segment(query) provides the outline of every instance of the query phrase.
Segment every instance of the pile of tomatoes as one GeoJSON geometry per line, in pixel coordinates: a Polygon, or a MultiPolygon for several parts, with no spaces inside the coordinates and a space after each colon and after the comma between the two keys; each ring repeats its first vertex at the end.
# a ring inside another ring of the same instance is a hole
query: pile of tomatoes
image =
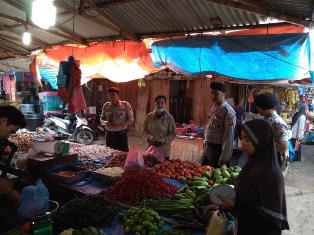
{"type": "Polygon", "coordinates": [[[155,165],[154,170],[159,174],[165,177],[185,181],[191,180],[193,176],[201,177],[204,172],[213,172],[214,170],[215,169],[209,166],[203,166],[187,161],[181,161],[180,159],[176,159],[174,160],[165,161],[159,164],[155,165]]]}

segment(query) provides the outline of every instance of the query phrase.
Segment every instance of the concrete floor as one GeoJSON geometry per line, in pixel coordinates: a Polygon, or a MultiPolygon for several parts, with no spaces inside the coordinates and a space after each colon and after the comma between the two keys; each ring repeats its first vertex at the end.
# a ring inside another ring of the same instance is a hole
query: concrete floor
{"type": "Polygon", "coordinates": [[[290,231],[284,231],[283,235],[314,235],[314,214],[313,216],[314,208],[314,145],[302,145],[302,161],[292,163],[289,167],[286,178],[286,196],[288,211],[288,219],[290,226],[290,231]]]}

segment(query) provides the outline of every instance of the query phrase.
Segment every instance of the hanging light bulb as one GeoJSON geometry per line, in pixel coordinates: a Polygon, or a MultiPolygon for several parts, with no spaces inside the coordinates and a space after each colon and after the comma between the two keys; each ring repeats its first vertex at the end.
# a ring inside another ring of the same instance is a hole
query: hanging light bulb
{"type": "Polygon", "coordinates": [[[27,30],[26,28],[23,34],[23,42],[25,45],[29,45],[31,41],[31,35],[27,30]]]}
{"type": "Polygon", "coordinates": [[[50,27],[55,25],[56,17],[56,8],[53,4],[53,0],[33,0],[32,7],[32,13],[31,18],[34,24],[35,24],[44,29],[48,29],[50,27]]]}

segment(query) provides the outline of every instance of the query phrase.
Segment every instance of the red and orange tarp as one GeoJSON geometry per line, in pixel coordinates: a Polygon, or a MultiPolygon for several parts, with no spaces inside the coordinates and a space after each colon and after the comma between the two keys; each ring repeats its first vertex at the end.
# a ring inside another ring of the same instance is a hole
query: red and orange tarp
{"type": "Polygon", "coordinates": [[[38,62],[40,66],[48,66],[58,68],[60,61],[67,61],[69,56],[73,55],[75,59],[80,61],[80,66],[82,73],[82,79],[86,78],[90,79],[95,78],[106,78],[115,82],[125,82],[142,78],[146,75],[153,72],[155,70],[148,50],[143,42],[127,41],[118,41],[114,42],[105,42],[93,43],[88,47],[71,45],[65,46],[55,46],[49,49],[47,49],[38,56],[38,62]]]}

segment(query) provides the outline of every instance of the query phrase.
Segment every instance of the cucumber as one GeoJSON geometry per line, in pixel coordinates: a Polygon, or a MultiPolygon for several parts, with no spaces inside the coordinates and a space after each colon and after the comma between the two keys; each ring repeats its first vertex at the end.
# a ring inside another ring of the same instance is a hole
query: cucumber
{"type": "Polygon", "coordinates": [[[207,177],[205,178],[210,179],[212,178],[212,173],[211,173],[207,171],[206,170],[203,174],[203,177],[207,177]]]}
{"type": "Polygon", "coordinates": [[[229,172],[227,170],[223,169],[222,172],[222,176],[226,178],[229,178],[230,176],[229,172]]]}
{"type": "Polygon", "coordinates": [[[207,180],[202,177],[193,176],[192,179],[192,181],[205,180],[207,180]]]}
{"type": "Polygon", "coordinates": [[[193,182],[189,184],[190,187],[199,186],[207,186],[208,184],[208,183],[204,181],[202,182],[193,182]]]}
{"type": "Polygon", "coordinates": [[[188,198],[184,195],[186,194],[181,193],[183,194],[175,194],[174,197],[176,199],[184,199],[188,198]]]}

